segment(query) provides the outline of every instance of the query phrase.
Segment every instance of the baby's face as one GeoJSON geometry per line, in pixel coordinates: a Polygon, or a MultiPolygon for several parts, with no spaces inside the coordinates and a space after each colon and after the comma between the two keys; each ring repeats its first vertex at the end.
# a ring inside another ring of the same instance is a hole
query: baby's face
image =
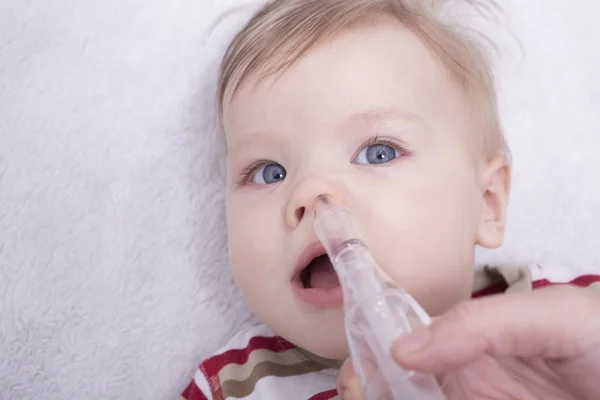
{"type": "Polygon", "coordinates": [[[237,284],[248,303],[262,320],[284,338],[320,356],[342,359],[348,354],[344,335],[341,293],[330,263],[324,259],[313,228],[313,202],[318,195],[326,194],[350,208],[367,243],[387,275],[414,296],[430,314],[436,315],[470,296],[474,265],[473,252],[481,234],[485,200],[482,188],[483,163],[473,139],[474,132],[461,92],[432,52],[400,24],[387,23],[376,27],[349,31],[312,49],[277,79],[267,79],[255,87],[255,79],[247,82],[224,109],[224,121],[228,150],[227,218],[231,267],[237,284]]]}

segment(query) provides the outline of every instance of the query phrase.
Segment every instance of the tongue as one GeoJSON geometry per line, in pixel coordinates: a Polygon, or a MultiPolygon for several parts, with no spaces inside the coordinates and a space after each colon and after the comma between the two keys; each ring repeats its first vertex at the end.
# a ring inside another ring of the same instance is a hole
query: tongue
{"type": "Polygon", "coordinates": [[[310,268],[310,287],[320,289],[331,289],[339,286],[339,281],[331,263],[327,257],[320,257],[312,262],[310,268]]]}

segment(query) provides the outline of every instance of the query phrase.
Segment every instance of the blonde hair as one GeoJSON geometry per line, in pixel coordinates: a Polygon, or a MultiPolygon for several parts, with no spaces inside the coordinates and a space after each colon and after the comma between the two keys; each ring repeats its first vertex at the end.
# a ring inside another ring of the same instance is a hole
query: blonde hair
{"type": "MultiPolygon", "coordinates": [[[[480,136],[481,145],[490,152],[510,156],[499,119],[491,63],[481,43],[475,40],[475,35],[468,36],[456,27],[442,21],[443,0],[270,0],[258,11],[234,38],[224,55],[218,85],[218,99],[219,111],[222,116],[224,106],[250,77],[255,77],[257,84],[269,76],[279,75],[319,42],[326,40],[342,30],[375,23],[383,17],[393,17],[410,30],[435,52],[464,92],[468,101],[486,134],[480,136]]],[[[463,0],[474,5],[477,0],[463,0]]]]}

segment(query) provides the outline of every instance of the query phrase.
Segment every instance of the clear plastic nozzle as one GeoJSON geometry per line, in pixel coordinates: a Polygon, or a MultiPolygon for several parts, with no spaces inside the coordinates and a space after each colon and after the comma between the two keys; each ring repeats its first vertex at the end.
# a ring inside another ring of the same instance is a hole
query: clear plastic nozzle
{"type": "Polygon", "coordinates": [[[345,323],[346,333],[354,368],[362,380],[366,399],[380,400],[387,399],[442,400],[446,399],[435,377],[405,370],[392,359],[390,353],[392,344],[398,337],[428,324],[430,319],[423,309],[402,289],[385,284],[379,275],[375,260],[361,236],[349,210],[338,206],[327,196],[320,196],[315,203],[315,231],[326,251],[338,276],[344,294],[345,323]]]}
{"type": "MultiPolygon", "coordinates": [[[[334,206],[330,199],[324,196],[320,196],[317,200],[315,206],[315,227],[316,233],[321,243],[325,249],[334,266],[334,268],[339,278],[347,281],[349,276],[354,272],[364,269],[365,266],[374,266],[375,262],[360,236],[357,228],[348,210],[344,208],[334,206]]],[[[370,282],[376,291],[381,289],[379,280],[375,279],[370,282]]],[[[353,285],[350,279],[347,289],[360,292],[360,287],[353,285]]]]}

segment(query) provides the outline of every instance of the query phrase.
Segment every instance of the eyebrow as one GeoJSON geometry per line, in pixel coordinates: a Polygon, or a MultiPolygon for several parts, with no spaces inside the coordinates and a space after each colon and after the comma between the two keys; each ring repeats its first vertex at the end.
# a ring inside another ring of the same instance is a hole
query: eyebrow
{"type": "Polygon", "coordinates": [[[262,131],[262,130],[243,135],[242,137],[232,141],[231,143],[227,143],[227,147],[229,151],[238,151],[242,150],[248,146],[255,143],[261,143],[261,145],[267,142],[276,143],[278,139],[277,135],[274,134],[267,131],[262,131]]]}
{"type": "MultiPolygon", "coordinates": [[[[422,118],[413,113],[403,111],[393,108],[382,108],[380,109],[375,109],[354,113],[344,119],[341,124],[342,128],[345,127],[358,124],[371,125],[392,120],[419,124],[424,126],[425,122],[422,118]]],[[[266,143],[277,143],[281,138],[277,135],[268,131],[261,130],[255,132],[249,133],[227,144],[228,149],[230,152],[243,150],[245,147],[255,143],[261,143],[262,146],[266,143]]]]}
{"type": "Polygon", "coordinates": [[[353,114],[344,121],[344,125],[360,123],[365,124],[372,124],[392,120],[414,123],[425,125],[424,120],[416,114],[399,110],[394,108],[383,108],[381,109],[375,109],[353,114]]]}

